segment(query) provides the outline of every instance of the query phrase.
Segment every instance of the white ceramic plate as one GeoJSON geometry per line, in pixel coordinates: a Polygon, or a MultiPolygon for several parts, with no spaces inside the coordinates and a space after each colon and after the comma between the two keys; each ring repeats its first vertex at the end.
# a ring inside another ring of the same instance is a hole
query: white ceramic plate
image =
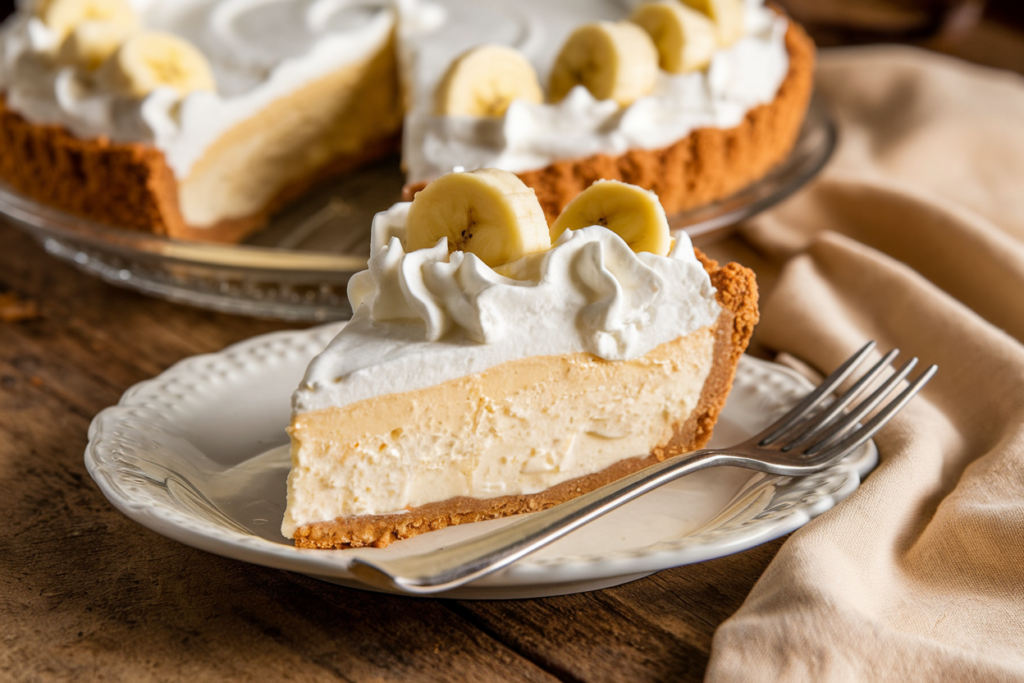
{"type": "MultiPolygon", "coordinates": [[[[278,333],[255,338],[214,354],[190,358],[126,392],[118,405],[100,412],[91,425],[85,459],[88,470],[108,499],[127,516],[156,532],[196,548],[245,561],[306,574],[347,586],[364,587],[346,569],[351,558],[418,554],[501,527],[508,519],[452,527],[378,549],[335,551],[297,549],[278,532],[285,505],[285,483],[289,461],[285,429],[290,417],[290,397],[310,359],[338,332],[343,323],[301,331],[278,333]]],[[[870,441],[834,468],[804,480],[771,477],[729,467],[701,471],[662,488],[573,533],[500,572],[448,593],[444,597],[499,599],[558,595],[618,585],[666,568],[707,560],[744,550],[791,532],[851,493],[877,462],[877,451],[870,441]]],[[[716,428],[712,444],[723,446],[745,439],[777,418],[812,388],[805,379],[781,366],[746,357],[740,363],[732,392],[716,428]]]]}

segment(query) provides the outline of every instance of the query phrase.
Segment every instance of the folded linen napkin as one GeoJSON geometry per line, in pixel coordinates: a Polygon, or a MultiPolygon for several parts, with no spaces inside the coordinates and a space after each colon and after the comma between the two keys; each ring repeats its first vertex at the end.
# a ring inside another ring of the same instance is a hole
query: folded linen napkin
{"type": "Polygon", "coordinates": [[[763,347],[790,354],[824,373],[831,370],[869,338],[941,366],[934,381],[876,437],[881,464],[845,502],[791,535],[738,612],[715,633],[708,681],[871,681],[1024,680],[1024,79],[909,48],[875,47],[825,52],[821,57],[817,89],[840,123],[841,147],[820,180],[784,205],[744,227],[743,237],[782,271],[765,304],[756,339],[763,347]]]}

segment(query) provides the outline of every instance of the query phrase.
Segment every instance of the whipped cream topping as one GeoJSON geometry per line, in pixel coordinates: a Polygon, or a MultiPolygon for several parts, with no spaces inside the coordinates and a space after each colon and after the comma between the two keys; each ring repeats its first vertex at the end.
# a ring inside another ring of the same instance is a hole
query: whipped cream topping
{"type": "Polygon", "coordinates": [[[673,250],[667,257],[633,252],[620,237],[600,226],[565,232],[551,250],[494,270],[472,254],[448,251],[445,239],[432,248],[406,252],[403,244],[409,204],[405,202],[374,219],[369,269],[351,278],[349,296],[355,313],[351,321],[310,366],[292,402],[296,414],[343,406],[377,396],[425,388],[485,370],[505,362],[533,356],[588,352],[607,360],[632,360],[665,343],[715,323],[720,312],[712,284],[684,232],[676,234],[673,250]]]}
{"type": "Polygon", "coordinates": [[[195,44],[210,62],[217,82],[217,92],[195,92],[181,98],[171,89],[158,89],[142,100],[115,95],[94,82],[90,75],[74,67],[57,64],[51,56],[58,49],[57,36],[24,6],[4,24],[0,38],[0,86],[10,107],[33,122],[62,125],[81,138],[104,136],[116,141],[149,143],[162,150],[177,179],[184,179],[206,150],[232,127],[251,117],[275,101],[347,65],[368,57],[387,42],[395,26],[395,12],[391,0],[352,3],[348,0],[131,0],[145,29],[174,32],[195,44]]]}
{"type": "MultiPolygon", "coordinates": [[[[437,67],[445,56],[449,61],[470,45],[452,38],[438,43],[425,38],[418,96],[406,120],[404,152],[409,182],[429,181],[460,167],[468,170],[489,167],[518,172],[542,168],[557,160],[579,158],[597,154],[621,155],[631,149],[656,149],[669,146],[700,127],[730,128],[740,124],[750,109],[773,100],[788,71],[789,59],[784,40],[789,21],[761,4],[763,0],[748,0],[745,7],[745,35],[735,45],[716,51],[707,70],[675,75],[660,71],[655,91],[624,109],[612,100],[598,101],[581,85],[558,104],[535,104],[516,100],[501,118],[434,116],[430,96],[445,67],[437,67]],[[432,80],[424,75],[432,71],[437,75],[432,80]]],[[[548,42],[543,49],[527,39],[507,43],[520,48],[536,66],[543,84],[555,57],[548,42]]],[[[555,33],[567,33],[586,20],[577,16],[575,24],[555,25],[555,33]]],[[[565,37],[547,36],[558,49],[565,37]]],[[[627,13],[622,3],[617,3],[620,18],[627,13]]],[[[598,3],[606,14],[615,10],[598,3]]]]}

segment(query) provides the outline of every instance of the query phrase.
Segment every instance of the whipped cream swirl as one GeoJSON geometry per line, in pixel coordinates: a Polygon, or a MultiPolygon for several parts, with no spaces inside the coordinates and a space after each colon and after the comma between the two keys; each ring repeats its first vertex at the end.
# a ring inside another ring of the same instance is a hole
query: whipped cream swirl
{"type": "Polygon", "coordinates": [[[633,252],[620,237],[600,226],[565,232],[552,249],[494,270],[471,253],[449,252],[445,239],[429,249],[406,252],[404,242],[408,203],[377,215],[373,227],[369,269],[352,277],[348,293],[355,313],[352,320],[311,365],[293,401],[297,414],[341,406],[385,394],[420,389],[485,370],[504,362],[532,356],[587,352],[607,360],[634,359],[669,341],[715,323],[720,312],[711,282],[684,232],[676,234],[673,250],[667,257],[633,252]]]}
{"type": "MultiPolygon", "coordinates": [[[[732,46],[717,50],[707,70],[676,75],[660,71],[654,91],[623,110],[615,101],[595,99],[583,86],[578,86],[558,104],[536,104],[515,100],[501,118],[434,116],[430,99],[421,95],[406,119],[404,153],[410,183],[432,180],[459,167],[469,170],[488,167],[520,172],[542,168],[558,160],[581,158],[597,154],[621,155],[632,149],[657,149],[670,146],[698,128],[729,128],[739,125],[751,108],[772,102],[789,69],[789,56],[784,42],[789,20],[762,5],[763,0],[749,0],[745,7],[745,36],[732,46]]],[[[535,54],[528,54],[542,75],[550,65],[538,63],[535,54]]]]}

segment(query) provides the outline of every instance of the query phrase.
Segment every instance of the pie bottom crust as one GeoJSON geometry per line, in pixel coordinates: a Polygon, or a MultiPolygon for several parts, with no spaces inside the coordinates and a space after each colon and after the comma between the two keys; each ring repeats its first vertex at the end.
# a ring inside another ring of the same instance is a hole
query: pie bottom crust
{"type": "Polygon", "coordinates": [[[716,324],[712,368],[706,380],[697,406],[687,419],[675,425],[673,437],[646,456],[623,460],[599,472],[562,483],[536,494],[511,495],[485,499],[460,497],[412,508],[405,513],[344,518],[304,525],[297,529],[294,536],[296,546],[306,548],[330,548],[385,547],[393,542],[454,525],[480,521],[546,509],[598,488],[665,459],[702,448],[711,437],[714,426],[729,394],[739,359],[746,348],[758,319],[758,292],[753,272],[735,263],[721,267],[697,251],[717,290],[716,298],[723,310],[716,324]]]}
{"type": "MultiPolygon", "coordinates": [[[[641,186],[656,193],[667,213],[671,215],[726,198],[765,176],[788,156],[797,139],[812,93],[815,62],[815,48],[813,42],[798,24],[790,20],[785,39],[789,60],[788,72],[772,102],[752,108],[740,124],[732,128],[700,128],[668,147],[650,150],[636,149],[621,155],[598,154],[579,159],[558,161],[540,169],[517,173],[521,180],[535,191],[550,225],[573,198],[598,179],[613,179],[641,186]]],[[[427,182],[408,184],[403,191],[403,200],[410,201],[427,182]]]]}

